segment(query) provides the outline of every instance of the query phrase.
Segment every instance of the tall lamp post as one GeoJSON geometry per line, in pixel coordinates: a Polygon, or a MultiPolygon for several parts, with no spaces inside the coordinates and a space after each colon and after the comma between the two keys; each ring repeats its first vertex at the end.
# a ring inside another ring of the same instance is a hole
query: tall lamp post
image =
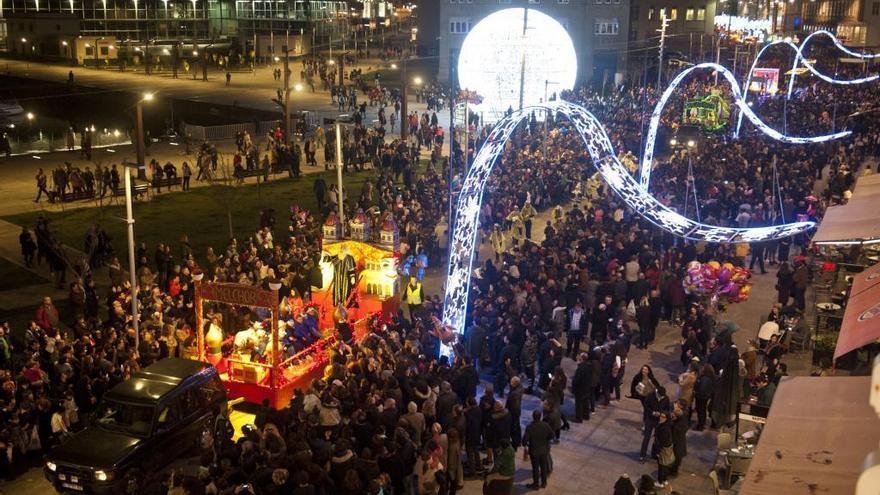
{"type": "Polygon", "coordinates": [[[408,89],[407,66],[407,58],[406,56],[402,58],[401,77],[401,98],[400,111],[401,123],[400,138],[402,142],[406,142],[408,131],[408,126],[403,124],[404,119],[408,116],[408,110],[407,106],[408,100],[408,89]]]}
{"type": "Polygon", "coordinates": [[[139,99],[136,105],[136,148],[138,172],[138,179],[142,180],[146,180],[145,165],[145,144],[143,118],[143,104],[146,100],[148,102],[154,100],[154,94],[148,92],[143,94],[143,98],[139,99]]]}
{"type": "Polygon", "coordinates": [[[123,163],[124,169],[124,184],[125,192],[127,233],[129,272],[131,289],[131,304],[132,320],[135,336],[135,350],[139,347],[139,311],[138,294],[139,290],[137,282],[135,252],[134,225],[135,221],[133,217],[132,198],[132,185],[131,172],[129,169],[133,166],[137,166],[139,175],[143,169],[140,164],[123,163]]]}

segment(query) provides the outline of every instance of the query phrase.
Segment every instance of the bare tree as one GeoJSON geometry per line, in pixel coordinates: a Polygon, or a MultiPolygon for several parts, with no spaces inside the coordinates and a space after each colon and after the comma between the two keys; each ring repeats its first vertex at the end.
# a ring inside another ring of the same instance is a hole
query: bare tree
{"type": "MultiPolygon", "coordinates": [[[[211,191],[210,197],[214,201],[223,209],[226,211],[228,223],[228,230],[229,238],[234,238],[234,232],[232,218],[232,208],[242,191],[243,179],[235,176],[234,170],[229,160],[222,156],[218,160],[218,166],[216,170],[208,170],[207,177],[208,186],[211,191]]],[[[205,166],[210,168],[209,162],[205,166]]]]}

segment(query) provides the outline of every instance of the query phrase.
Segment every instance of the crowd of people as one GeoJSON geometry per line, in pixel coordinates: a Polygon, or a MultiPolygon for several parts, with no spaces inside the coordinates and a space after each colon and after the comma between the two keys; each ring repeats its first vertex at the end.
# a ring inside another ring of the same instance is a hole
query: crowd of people
{"type": "MultiPolygon", "coordinates": [[[[643,412],[637,460],[657,462],[639,490],[666,487],[687,456],[688,432],[732,425],[740,399],[755,395],[757,405],[769,406],[779,379],[788,372],[784,359],[792,338],[804,333],[804,295],[809,274],[801,256],[810,253],[807,236],[771,245],[713,245],[677,239],[647,224],[594,178],[580,140],[564,120],[555,118],[544,127],[535,120],[521,127],[497,164],[493,182],[485,191],[481,213],[483,256],[473,278],[465,332],[451,359],[438,355],[443,332],[434,323],[442,308],[438,297],[426,297],[409,306],[416,310],[373,321],[370,335],[358,343],[342,340],[333,347],[323,378],[298,391],[288,407],[276,412],[264,405],[238,441],[223,427],[201,445],[199,474],[157,474],[138,489],[148,493],[399,493],[454,494],[468,476],[481,476],[487,493],[510,493],[520,447],[530,460],[532,489],[545,488],[553,471],[553,449],[571,424],[587,422],[625,399],[639,401],[643,412]],[[750,254],[752,264],[779,263],[778,305],[769,312],[754,341],[739,349],[733,338],[738,328],[712,302],[686,292],[681,284],[689,262],[714,260],[744,266],[750,254]],[[632,347],[648,349],[666,331],[680,332],[681,373],[669,378],[656,374],[649,364],[631,363],[632,347]],[[540,405],[530,412],[523,405],[529,395],[540,405]]],[[[20,459],[47,450],[86,424],[104,392],[159,358],[194,355],[193,275],[253,285],[281,282],[281,296],[308,299],[320,254],[320,226],[325,215],[337,208],[335,186],[314,180],[317,212],[293,207],[286,232],[276,228],[272,214],[263,214],[253,236],[196,256],[186,239],[137,250],[141,339],[136,349],[130,310],[132,290],[117,259],[107,255],[110,283],[102,304],[95,282],[96,261],[83,262],[70,285],[70,307],[59,310],[48,297],[38,308],[20,343],[10,339],[8,326],[0,328],[0,396],[2,471],[9,477],[24,466],[20,459]]],[[[879,133],[868,121],[848,141],[804,147],[785,145],[758,136],[748,127],[740,141],[710,136],[695,149],[673,150],[657,165],[651,189],[664,203],[722,225],[761,226],[801,217],[818,219],[828,201],[841,201],[864,157],[876,154],[879,133]],[[826,164],[832,172],[827,195],[813,196],[826,164]]],[[[382,128],[367,128],[360,121],[342,139],[345,170],[373,167],[375,178],[365,180],[360,192],[343,191],[348,214],[362,210],[377,227],[390,214],[401,229],[402,255],[423,254],[439,265],[448,237],[449,164],[440,157],[443,136],[435,115],[423,114],[405,122],[415,129],[408,141],[386,141],[382,128]],[[418,169],[423,145],[431,154],[424,172],[418,169]]],[[[645,119],[658,96],[651,89],[622,86],[607,95],[584,88],[562,96],[585,104],[611,132],[611,139],[624,161],[636,163],[645,119]]],[[[304,141],[305,158],[276,134],[268,135],[264,163],[299,176],[300,160],[312,164],[316,147],[324,146],[325,161],[333,162],[335,136],[329,131],[304,141]]],[[[783,125],[801,134],[826,130],[819,107],[851,88],[800,91],[783,125]]],[[[251,313],[241,308],[209,309],[232,328],[245,325],[251,313]]],[[[492,127],[474,127],[469,144],[451,152],[466,160],[488,136],[492,127]]],[[[670,107],[711,88],[708,77],[691,83],[670,107]]],[[[294,331],[302,315],[287,306],[281,317],[290,321],[290,342],[309,337],[294,331]]],[[[758,101],[756,112],[774,122],[777,99],[758,101]]],[[[258,147],[244,134],[238,142],[239,154],[250,157],[258,147]]],[[[216,167],[210,148],[196,167],[216,167]]],[[[86,245],[107,245],[96,228],[86,245]]],[[[327,67],[308,65],[307,70],[327,77],[327,67]]],[[[246,158],[242,170],[257,168],[256,161],[246,158]]]]}

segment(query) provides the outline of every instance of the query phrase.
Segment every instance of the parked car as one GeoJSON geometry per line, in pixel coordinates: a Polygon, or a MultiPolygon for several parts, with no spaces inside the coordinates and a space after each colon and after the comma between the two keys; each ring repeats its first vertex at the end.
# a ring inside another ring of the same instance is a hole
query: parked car
{"type": "Polygon", "coordinates": [[[199,443],[204,432],[212,433],[215,417],[227,407],[226,393],[215,368],[207,363],[177,358],[166,358],[144,369],[105,393],[89,426],[50,452],[45,459],[44,474],[58,492],[105,494],[128,493],[127,486],[141,483],[146,475],[157,471],[199,443]]]}

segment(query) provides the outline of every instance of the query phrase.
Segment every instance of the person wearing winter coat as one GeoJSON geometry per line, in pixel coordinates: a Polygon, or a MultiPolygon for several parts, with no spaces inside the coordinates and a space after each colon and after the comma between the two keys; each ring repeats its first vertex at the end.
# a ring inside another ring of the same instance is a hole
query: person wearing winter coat
{"type": "Polygon", "coordinates": [[[471,473],[475,474],[483,471],[482,463],[480,459],[479,451],[481,443],[483,426],[482,419],[482,411],[478,405],[475,397],[469,397],[466,403],[466,407],[464,412],[465,420],[465,431],[464,440],[468,466],[471,473]]]}
{"type": "Polygon", "coordinates": [[[675,455],[675,459],[674,463],[671,467],[671,474],[677,475],[683,459],[687,454],[687,441],[686,436],[689,428],[688,405],[681,399],[674,403],[671,420],[672,424],[671,428],[672,434],[673,451],[675,455]]]}
{"type": "Polygon", "coordinates": [[[701,431],[705,428],[709,403],[714,394],[714,389],[716,377],[712,365],[708,364],[704,364],[701,369],[694,391],[695,405],[698,421],[695,430],[701,431]]]}
{"type": "Polygon", "coordinates": [[[521,425],[520,421],[522,409],[522,400],[524,392],[524,388],[521,383],[519,376],[513,376],[510,380],[510,390],[507,397],[505,407],[510,414],[511,422],[511,432],[510,430],[511,443],[514,449],[519,448],[521,436],[521,425]]]}
{"type": "Polygon", "coordinates": [[[502,402],[496,400],[490,415],[489,425],[486,437],[487,443],[487,448],[496,452],[500,449],[500,445],[503,440],[510,441],[512,420],[510,412],[505,408],[502,402]]]}
{"type": "Polygon", "coordinates": [[[642,296],[635,308],[635,318],[639,330],[638,339],[636,343],[636,347],[642,349],[647,349],[649,343],[651,339],[651,310],[647,296],[642,296]]]}
{"type": "Polygon", "coordinates": [[[578,358],[578,366],[572,380],[571,389],[575,399],[575,415],[574,422],[579,423],[585,420],[589,421],[592,408],[593,408],[593,364],[590,362],[588,353],[581,353],[578,358]]]}
{"type": "Polygon", "coordinates": [[[694,394],[694,389],[696,385],[699,368],[699,363],[691,360],[686,371],[679,375],[678,382],[680,388],[679,393],[679,400],[683,401],[685,405],[685,411],[689,411],[692,406],[694,394]]]}

